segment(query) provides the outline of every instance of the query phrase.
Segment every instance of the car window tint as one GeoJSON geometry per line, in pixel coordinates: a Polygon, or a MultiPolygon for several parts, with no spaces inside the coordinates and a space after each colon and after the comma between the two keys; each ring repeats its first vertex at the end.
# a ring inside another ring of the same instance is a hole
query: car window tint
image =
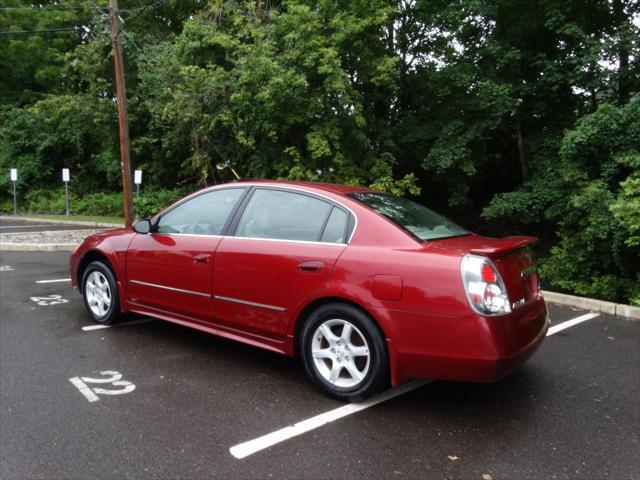
{"type": "Polygon", "coordinates": [[[386,217],[418,238],[423,241],[467,235],[471,233],[443,216],[419,204],[407,199],[386,194],[358,192],[349,195],[368,206],[380,214],[386,217]]]}
{"type": "Polygon", "coordinates": [[[267,189],[257,189],[252,196],[238,224],[236,235],[243,237],[294,240],[313,241],[319,241],[321,231],[332,205],[307,195],[267,189]]]}
{"type": "Polygon", "coordinates": [[[245,190],[241,188],[228,189],[213,191],[199,195],[179,205],[161,217],[157,227],[158,233],[175,233],[188,234],[217,235],[221,233],[227,219],[232,210],[245,190]]]}
{"type": "Polygon", "coordinates": [[[338,208],[334,207],[329,218],[321,238],[321,242],[336,243],[343,243],[344,241],[345,232],[348,219],[347,213],[338,208]]]}

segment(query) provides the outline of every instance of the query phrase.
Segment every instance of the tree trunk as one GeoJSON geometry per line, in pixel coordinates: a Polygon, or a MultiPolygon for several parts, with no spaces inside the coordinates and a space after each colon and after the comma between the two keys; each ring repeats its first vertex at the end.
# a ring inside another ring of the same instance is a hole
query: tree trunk
{"type": "Polygon", "coordinates": [[[522,125],[520,115],[516,111],[515,118],[515,125],[517,141],[518,149],[518,153],[522,182],[524,183],[528,178],[528,158],[525,145],[525,141],[522,129],[522,125]]]}
{"type": "Polygon", "coordinates": [[[629,21],[625,14],[622,0],[613,0],[612,3],[613,14],[616,27],[617,39],[618,43],[617,50],[619,60],[618,79],[618,102],[621,106],[629,101],[630,94],[629,77],[629,61],[630,53],[627,38],[629,27],[628,23],[629,21]]]}

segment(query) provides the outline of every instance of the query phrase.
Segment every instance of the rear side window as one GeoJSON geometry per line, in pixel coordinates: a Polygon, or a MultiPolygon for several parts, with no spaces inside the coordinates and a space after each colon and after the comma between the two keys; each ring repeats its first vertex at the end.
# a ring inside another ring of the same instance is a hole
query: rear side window
{"type": "Polygon", "coordinates": [[[240,218],[236,232],[236,236],[243,237],[308,241],[319,241],[326,222],[333,208],[329,203],[307,195],[290,192],[266,189],[257,189],[253,194],[240,218]]]}
{"type": "Polygon", "coordinates": [[[344,243],[345,239],[348,217],[347,213],[336,207],[334,207],[328,220],[321,238],[321,242],[334,243],[344,243]]]}
{"type": "Polygon", "coordinates": [[[348,194],[350,196],[363,203],[409,232],[417,238],[423,241],[447,238],[451,237],[468,235],[471,233],[443,216],[419,204],[405,198],[379,193],[359,193],[348,194]]]}
{"type": "Polygon", "coordinates": [[[231,189],[218,190],[205,193],[188,200],[161,216],[157,228],[157,233],[175,233],[186,234],[217,235],[221,234],[223,228],[232,210],[246,189],[242,188],[229,188],[231,189]]]}

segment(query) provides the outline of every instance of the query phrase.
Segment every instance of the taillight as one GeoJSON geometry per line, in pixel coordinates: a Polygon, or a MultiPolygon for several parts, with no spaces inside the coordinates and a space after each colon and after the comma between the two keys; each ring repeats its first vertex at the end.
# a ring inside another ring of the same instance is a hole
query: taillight
{"type": "Polygon", "coordinates": [[[482,315],[503,315],[511,312],[510,304],[507,292],[503,281],[494,264],[488,258],[478,255],[468,254],[462,259],[461,268],[462,279],[468,300],[473,310],[482,315]]]}

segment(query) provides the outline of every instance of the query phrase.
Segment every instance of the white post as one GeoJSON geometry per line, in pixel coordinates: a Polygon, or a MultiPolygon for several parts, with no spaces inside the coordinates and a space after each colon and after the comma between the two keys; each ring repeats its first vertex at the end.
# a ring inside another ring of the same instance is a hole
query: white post
{"type": "Polygon", "coordinates": [[[62,171],[62,178],[65,185],[66,208],[66,215],[68,218],[69,214],[69,200],[68,187],[68,183],[70,178],[69,169],[67,168],[63,168],[62,171]]]}
{"type": "Polygon", "coordinates": [[[17,169],[13,168],[11,169],[10,170],[10,178],[13,183],[13,215],[16,216],[17,214],[17,208],[16,191],[17,173],[17,169]]]}
{"type": "Polygon", "coordinates": [[[140,170],[135,170],[134,173],[134,182],[136,185],[136,197],[140,196],[139,195],[140,184],[142,183],[142,171],[140,170]]]}

